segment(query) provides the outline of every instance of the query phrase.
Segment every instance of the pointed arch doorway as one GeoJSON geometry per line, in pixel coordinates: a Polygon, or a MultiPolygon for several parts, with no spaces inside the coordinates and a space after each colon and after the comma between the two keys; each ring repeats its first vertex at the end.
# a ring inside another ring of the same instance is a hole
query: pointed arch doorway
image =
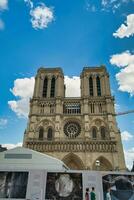
{"type": "Polygon", "coordinates": [[[85,168],[83,163],[81,159],[75,154],[71,153],[67,154],[62,160],[70,169],[77,170],[81,170],[85,168]]]}
{"type": "Polygon", "coordinates": [[[109,160],[102,156],[101,156],[97,158],[94,163],[92,169],[93,167],[93,170],[105,171],[109,171],[113,170],[113,167],[109,160]],[[98,160],[100,163],[100,165],[97,170],[96,161],[98,160]]]}

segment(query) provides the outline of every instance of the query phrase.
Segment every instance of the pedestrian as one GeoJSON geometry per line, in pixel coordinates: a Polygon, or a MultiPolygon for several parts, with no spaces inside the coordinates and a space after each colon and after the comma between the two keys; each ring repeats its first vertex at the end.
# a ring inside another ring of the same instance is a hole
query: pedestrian
{"type": "Polygon", "coordinates": [[[108,188],[107,191],[106,196],[106,200],[111,200],[110,188],[108,188]]]}
{"type": "Polygon", "coordinates": [[[89,195],[89,188],[86,188],[85,199],[86,200],[90,200],[89,195]]]}
{"type": "Polygon", "coordinates": [[[96,200],[95,188],[93,187],[92,186],[92,190],[90,194],[90,199],[92,200],[96,200]]]}

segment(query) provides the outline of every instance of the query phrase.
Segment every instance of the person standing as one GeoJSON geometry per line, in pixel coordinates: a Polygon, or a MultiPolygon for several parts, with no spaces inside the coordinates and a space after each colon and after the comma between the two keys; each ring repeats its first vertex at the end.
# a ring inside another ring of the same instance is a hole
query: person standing
{"type": "Polygon", "coordinates": [[[85,199],[86,200],[90,200],[89,195],[89,188],[86,188],[85,199]]]}
{"type": "Polygon", "coordinates": [[[111,200],[110,188],[108,188],[106,195],[106,200],[111,200]]]}
{"type": "Polygon", "coordinates": [[[92,190],[90,194],[90,199],[92,200],[96,200],[95,188],[93,187],[92,186],[92,190]]]}

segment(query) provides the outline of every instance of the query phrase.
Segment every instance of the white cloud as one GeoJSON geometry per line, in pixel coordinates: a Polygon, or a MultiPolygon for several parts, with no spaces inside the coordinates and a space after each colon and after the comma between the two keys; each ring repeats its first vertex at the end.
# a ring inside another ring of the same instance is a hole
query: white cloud
{"type": "Polygon", "coordinates": [[[134,55],[133,55],[128,51],[126,51],[120,54],[116,54],[111,57],[110,62],[111,64],[116,65],[119,67],[124,67],[129,65],[134,64],[134,55]]]}
{"type": "Polygon", "coordinates": [[[7,149],[11,149],[17,147],[21,147],[22,145],[21,141],[20,143],[14,144],[2,144],[2,147],[6,147],[7,149]]]}
{"type": "Polygon", "coordinates": [[[42,3],[43,4],[41,4],[33,9],[31,9],[30,14],[32,18],[31,19],[32,27],[36,29],[43,29],[48,27],[48,24],[54,20],[54,17],[52,8],[47,7],[46,5],[42,3]]]}
{"type": "Polygon", "coordinates": [[[122,6],[131,2],[132,3],[134,3],[134,0],[101,0],[97,2],[99,3],[93,4],[95,3],[94,0],[85,0],[86,8],[86,10],[94,12],[97,11],[101,11],[99,10],[107,12],[112,12],[114,13],[122,7],[122,6]]]}
{"type": "Polygon", "coordinates": [[[4,30],[5,26],[4,22],[0,19],[0,30],[4,30]]]}
{"type": "Polygon", "coordinates": [[[8,8],[8,0],[0,0],[0,10],[4,10],[8,8]]]}
{"type": "Polygon", "coordinates": [[[74,76],[73,77],[65,76],[65,80],[66,90],[66,97],[79,97],[80,95],[80,77],[74,76]]]}
{"type": "Polygon", "coordinates": [[[30,77],[32,78],[25,78],[17,79],[14,81],[14,85],[13,89],[10,89],[11,92],[16,96],[22,97],[24,98],[31,97],[33,93],[34,79],[34,77],[30,77]]]}
{"type": "Polygon", "coordinates": [[[134,35],[134,14],[131,14],[127,16],[127,19],[124,25],[123,23],[115,33],[113,33],[114,38],[115,37],[124,38],[125,37],[129,37],[134,35]]]}
{"type": "Polygon", "coordinates": [[[42,29],[47,28],[49,23],[50,23],[54,20],[53,9],[51,7],[47,7],[44,3],[40,3],[37,7],[35,7],[33,1],[31,0],[24,0],[24,1],[30,8],[30,13],[32,26],[35,29],[42,29]]]}
{"type": "Polygon", "coordinates": [[[8,122],[8,120],[4,118],[0,118],[0,129],[6,126],[8,122]]]}
{"type": "Polygon", "coordinates": [[[32,1],[30,0],[24,0],[25,3],[29,6],[31,7],[29,8],[33,8],[33,6],[34,6],[32,1]]]}
{"type": "Polygon", "coordinates": [[[19,97],[19,100],[14,100],[8,101],[8,103],[10,107],[17,115],[17,116],[22,117],[27,117],[29,112],[29,98],[32,97],[34,86],[34,77],[29,78],[17,79],[14,81],[14,85],[13,89],[10,89],[10,90],[14,95],[15,97],[19,97]]]}
{"type": "Polygon", "coordinates": [[[101,3],[103,12],[104,11],[108,11],[112,10],[114,14],[114,12],[123,4],[121,3],[126,3],[120,0],[102,0],[101,3]]]}
{"type": "MultiPolygon", "coordinates": [[[[1,12],[7,9],[8,9],[8,0],[0,0],[0,15],[1,13],[1,12]]],[[[5,25],[2,19],[0,19],[0,30],[4,30],[5,26],[5,25]]]]}
{"type": "Polygon", "coordinates": [[[120,110],[121,106],[120,108],[120,105],[115,103],[114,105],[115,107],[116,112],[120,110]]]}
{"type": "Polygon", "coordinates": [[[127,131],[123,131],[121,134],[122,140],[125,141],[130,141],[133,137],[134,139],[134,136],[130,133],[127,131]]]}
{"type": "Polygon", "coordinates": [[[22,117],[27,118],[29,111],[29,98],[23,98],[20,100],[16,100],[18,101],[12,100],[14,101],[8,101],[8,103],[11,109],[16,113],[18,117],[22,117]]]}
{"type": "Polygon", "coordinates": [[[116,74],[116,78],[118,82],[119,86],[119,90],[122,91],[130,93],[131,96],[134,95],[134,55],[132,54],[128,51],[127,51],[125,52],[124,52],[120,54],[116,54],[112,56],[111,55],[110,63],[113,65],[115,65],[120,68],[120,72],[116,74]]]}
{"type": "MultiPolygon", "coordinates": [[[[132,169],[132,167],[134,159],[134,147],[131,147],[131,148],[124,150],[125,159],[127,168],[130,170],[132,169]]],[[[122,139],[124,142],[128,142],[133,140],[134,136],[130,133],[127,131],[123,131],[121,134],[122,139]]]]}
{"type": "Polygon", "coordinates": [[[133,165],[134,157],[134,147],[130,149],[124,151],[125,155],[125,159],[127,167],[131,170],[133,165]]]}
{"type": "Polygon", "coordinates": [[[115,13],[115,11],[119,9],[121,6],[126,4],[130,2],[134,3],[134,0],[101,0],[101,5],[102,11],[113,11],[111,12],[115,13]]]}

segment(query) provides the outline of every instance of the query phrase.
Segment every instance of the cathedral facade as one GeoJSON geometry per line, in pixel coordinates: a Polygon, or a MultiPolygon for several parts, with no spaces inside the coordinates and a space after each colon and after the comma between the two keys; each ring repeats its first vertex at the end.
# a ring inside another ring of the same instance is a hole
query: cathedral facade
{"type": "Polygon", "coordinates": [[[81,97],[65,97],[65,93],[66,87],[64,83],[64,75],[61,68],[41,68],[39,69],[35,78],[35,84],[33,96],[30,102],[30,108],[28,124],[24,136],[23,146],[55,157],[63,161],[69,168],[74,169],[104,170],[125,170],[125,164],[120,132],[117,126],[115,115],[114,102],[114,97],[111,95],[109,79],[109,75],[104,65],[99,67],[85,67],[81,73],[80,78],[81,82],[80,83],[81,97]]]}

